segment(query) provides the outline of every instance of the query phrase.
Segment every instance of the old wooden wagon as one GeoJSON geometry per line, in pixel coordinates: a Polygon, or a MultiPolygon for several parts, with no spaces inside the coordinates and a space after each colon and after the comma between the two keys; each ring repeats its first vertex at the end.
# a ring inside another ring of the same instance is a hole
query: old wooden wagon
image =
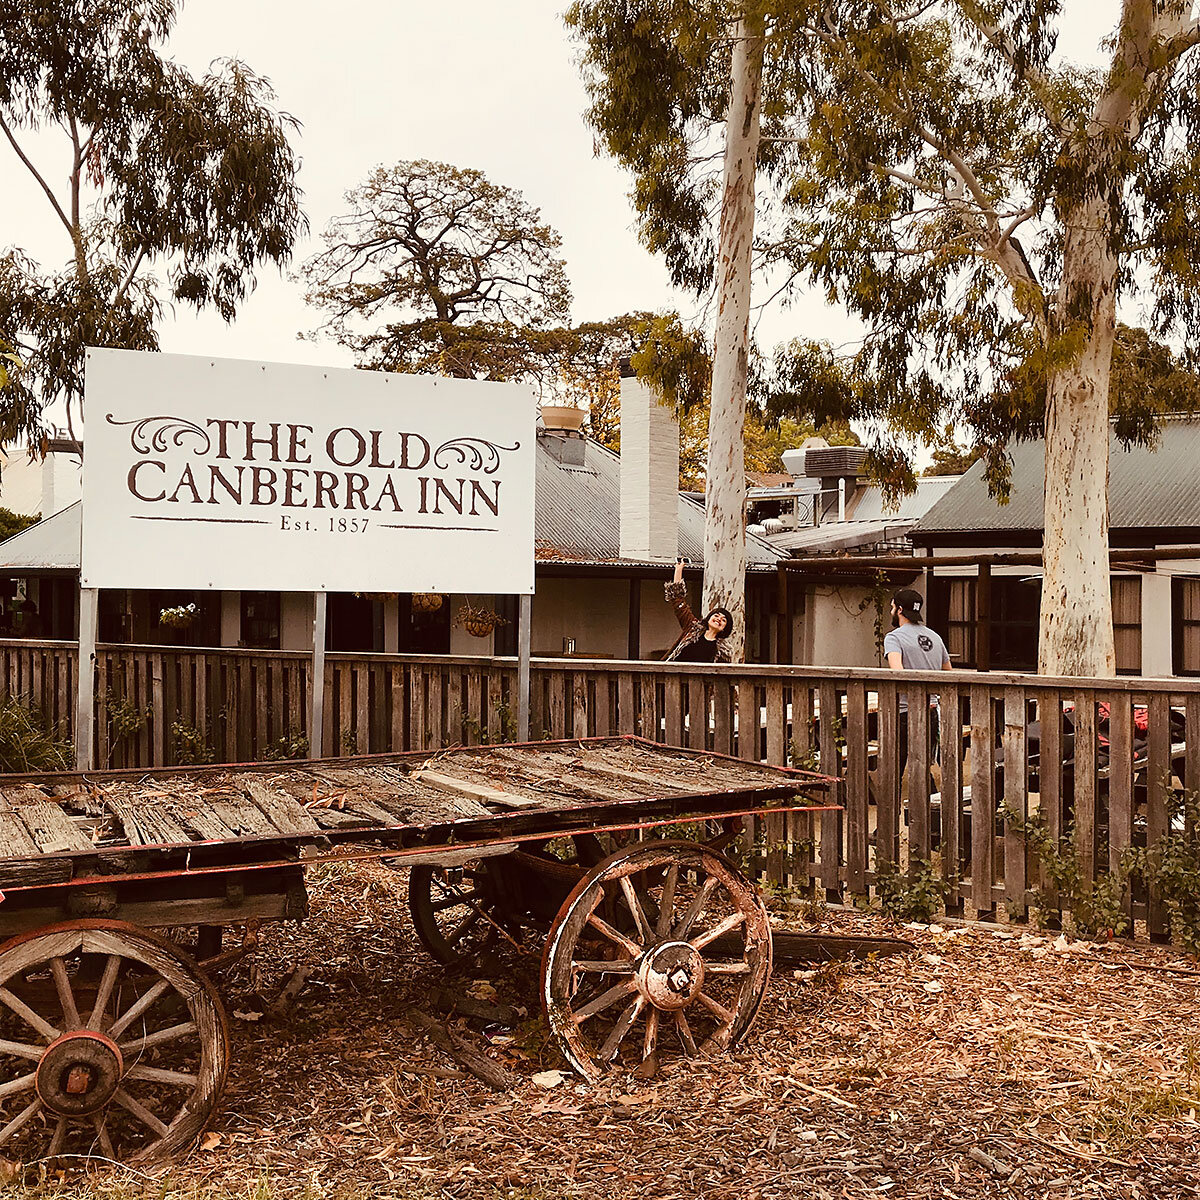
{"type": "Polygon", "coordinates": [[[306,916],[305,870],[320,862],[374,858],[410,867],[410,909],[420,941],[443,963],[467,959],[482,939],[545,930],[541,994],[545,1013],[572,1066],[591,1079],[608,1063],[644,1065],[671,1051],[692,1054],[733,1045],[757,1014],[771,967],[771,936],[765,910],[752,885],[721,852],[745,817],[833,803],[835,780],[624,737],[305,762],[4,778],[0,789],[0,1155],[17,1163],[76,1154],[144,1161],[178,1151],[196,1138],[219,1104],[229,1055],[225,1014],[211,974],[251,944],[256,921],[306,916]],[[229,925],[251,930],[239,946],[222,938],[229,925]]]}

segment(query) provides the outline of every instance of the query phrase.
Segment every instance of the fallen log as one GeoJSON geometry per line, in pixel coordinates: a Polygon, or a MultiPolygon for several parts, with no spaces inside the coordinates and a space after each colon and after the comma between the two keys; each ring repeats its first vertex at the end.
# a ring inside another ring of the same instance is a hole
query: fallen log
{"type": "MultiPolygon", "coordinates": [[[[773,931],[773,956],[776,966],[782,966],[803,963],[819,963],[833,961],[866,960],[874,956],[880,957],[915,951],[916,945],[905,938],[854,936],[773,931]]],[[[718,953],[740,955],[743,943],[737,934],[720,936],[713,944],[718,953]]]]}
{"type": "Polygon", "coordinates": [[[407,1015],[409,1020],[427,1033],[433,1043],[473,1076],[494,1090],[499,1091],[509,1091],[513,1084],[513,1078],[503,1067],[471,1046],[466,1040],[450,1031],[440,1022],[417,1009],[410,1009],[407,1015]]]}

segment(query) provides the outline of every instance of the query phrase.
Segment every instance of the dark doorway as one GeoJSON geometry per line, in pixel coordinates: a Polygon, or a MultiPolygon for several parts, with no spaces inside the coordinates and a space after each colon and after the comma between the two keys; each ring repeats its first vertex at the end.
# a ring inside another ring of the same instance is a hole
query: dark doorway
{"type": "Polygon", "coordinates": [[[380,611],[382,606],[361,596],[345,593],[329,593],[327,603],[326,649],[331,651],[350,652],[370,652],[382,649],[382,617],[380,611]]]}

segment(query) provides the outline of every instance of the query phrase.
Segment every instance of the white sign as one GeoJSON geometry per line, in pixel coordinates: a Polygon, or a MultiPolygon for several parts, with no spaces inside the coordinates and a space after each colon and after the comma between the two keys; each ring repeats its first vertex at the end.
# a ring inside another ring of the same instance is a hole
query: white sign
{"type": "Polygon", "coordinates": [[[87,355],[81,586],[88,588],[209,588],[235,590],[533,593],[535,399],[520,385],[93,348],[87,355]]]}

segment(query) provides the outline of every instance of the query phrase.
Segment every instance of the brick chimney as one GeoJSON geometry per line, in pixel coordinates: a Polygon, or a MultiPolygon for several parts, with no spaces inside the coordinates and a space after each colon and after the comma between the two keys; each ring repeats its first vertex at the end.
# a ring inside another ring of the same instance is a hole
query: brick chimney
{"type": "Polygon", "coordinates": [[[622,364],[620,403],[620,554],[623,559],[673,562],[679,553],[679,429],[671,408],[660,403],[654,389],[635,377],[627,365],[622,364]]]}

